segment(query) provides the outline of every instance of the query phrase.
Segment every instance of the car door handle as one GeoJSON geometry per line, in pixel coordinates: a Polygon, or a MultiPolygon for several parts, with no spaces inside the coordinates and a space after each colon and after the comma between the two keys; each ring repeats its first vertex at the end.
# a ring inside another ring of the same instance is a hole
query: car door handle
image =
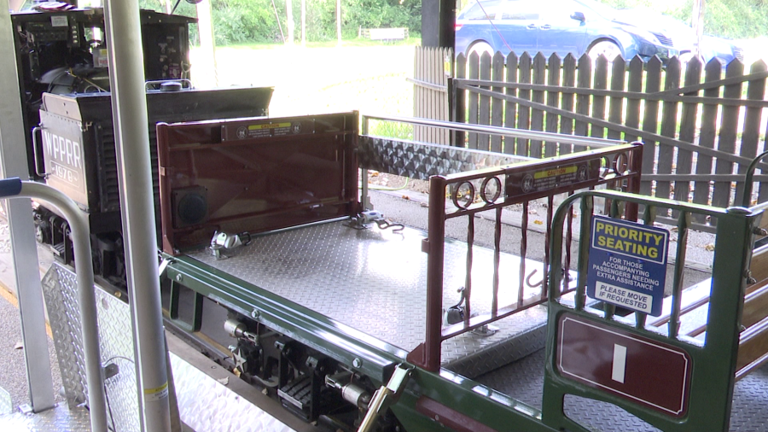
{"type": "Polygon", "coordinates": [[[545,24],[539,27],[539,28],[543,30],[547,30],[551,29],[551,25],[549,24],[545,24]]]}

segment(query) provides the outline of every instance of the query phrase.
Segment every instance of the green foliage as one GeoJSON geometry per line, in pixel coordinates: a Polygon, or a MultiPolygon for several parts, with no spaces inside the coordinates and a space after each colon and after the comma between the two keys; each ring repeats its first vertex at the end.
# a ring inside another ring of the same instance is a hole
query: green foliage
{"type": "MultiPolygon", "coordinates": [[[[729,38],[752,38],[768,34],[768,2],[761,0],[704,0],[705,5],[704,20],[704,33],[729,38]]],[[[603,0],[603,2],[619,9],[642,7],[650,8],[675,17],[690,24],[693,7],[693,0],[603,0]]]]}
{"type": "Polygon", "coordinates": [[[369,133],[370,135],[405,140],[413,140],[413,125],[395,122],[375,121],[371,121],[369,133]]]}
{"type": "MultiPolygon", "coordinates": [[[[157,12],[166,13],[165,4],[165,0],[139,0],[139,7],[142,9],[156,10],[157,12]]],[[[196,17],[196,9],[194,4],[191,4],[184,0],[180,0],[174,14],[192,17],[196,17]]],[[[190,25],[189,32],[190,39],[194,44],[198,40],[197,25],[190,25]]],[[[176,4],[175,0],[173,4],[176,4]]]]}
{"type": "Polygon", "coordinates": [[[395,27],[405,27],[414,32],[419,32],[421,25],[421,0],[348,0],[342,2],[343,20],[343,33],[347,37],[356,35],[359,27],[366,28],[395,27]]]}
{"type": "Polygon", "coordinates": [[[758,0],[749,1],[737,0],[711,0],[706,3],[704,26],[707,32],[732,38],[751,38],[768,34],[768,4],[758,0]]]}
{"type": "MultiPolygon", "coordinates": [[[[282,41],[279,28],[277,24],[271,0],[214,0],[212,4],[212,10],[214,33],[217,45],[226,45],[230,44],[256,41],[269,42],[277,42],[282,41]]],[[[275,6],[284,5],[284,2],[276,2],[275,6]]],[[[278,13],[283,14],[282,10],[278,6],[278,13]]]]}
{"type": "MultiPolygon", "coordinates": [[[[215,39],[216,45],[226,45],[248,43],[269,43],[282,42],[280,25],[284,35],[288,37],[286,7],[286,0],[249,0],[211,0],[215,39]],[[276,13],[280,20],[278,24],[276,13]]],[[[347,39],[356,37],[360,28],[399,27],[408,27],[411,34],[419,34],[421,25],[421,0],[342,0],[342,36],[347,39]]],[[[308,41],[327,41],[336,39],[336,0],[306,0],[306,29],[308,41]]],[[[296,41],[301,39],[301,0],[292,0],[292,7],[296,41]]],[[[190,16],[196,16],[195,6],[181,0],[175,13],[190,16]]],[[[139,0],[142,8],[164,11],[164,4],[162,0],[139,0]]]]}

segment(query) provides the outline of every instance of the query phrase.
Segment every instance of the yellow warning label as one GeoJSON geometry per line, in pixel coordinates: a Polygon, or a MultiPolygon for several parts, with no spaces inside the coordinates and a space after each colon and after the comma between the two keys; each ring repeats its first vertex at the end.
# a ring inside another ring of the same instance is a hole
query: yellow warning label
{"type": "Polygon", "coordinates": [[[250,130],[261,130],[268,129],[283,128],[290,127],[291,123],[287,122],[285,123],[265,124],[253,125],[249,125],[248,128],[250,130]]]}
{"type": "Polygon", "coordinates": [[[665,235],[657,231],[653,231],[641,226],[636,228],[624,224],[616,223],[607,220],[599,219],[594,223],[593,234],[595,240],[594,245],[599,248],[609,251],[622,253],[639,258],[650,259],[656,261],[663,259],[666,244],[664,243],[665,235]]]}
{"type": "Polygon", "coordinates": [[[560,175],[571,174],[577,172],[578,167],[574,165],[572,166],[564,167],[547,170],[541,171],[534,173],[534,178],[539,179],[560,176],[560,175]]]}
{"type": "Polygon", "coordinates": [[[168,383],[167,381],[162,385],[155,388],[144,388],[143,392],[145,396],[145,400],[152,401],[163,399],[168,397],[168,383]]]}

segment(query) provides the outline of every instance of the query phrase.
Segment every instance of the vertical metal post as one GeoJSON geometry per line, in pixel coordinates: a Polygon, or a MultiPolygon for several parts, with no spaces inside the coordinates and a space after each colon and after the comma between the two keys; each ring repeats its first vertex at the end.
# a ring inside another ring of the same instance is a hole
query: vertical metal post
{"type": "MultiPolygon", "coordinates": [[[[45,331],[45,320],[31,205],[28,199],[8,200],[6,209],[9,223],[11,244],[14,252],[12,256],[20,315],[30,402],[33,411],[38,412],[54,407],[54,396],[47,342],[45,331]]],[[[12,28],[7,0],[0,0],[0,58],[6,59],[0,66],[0,86],[6,96],[0,102],[0,176],[28,178],[25,138],[21,113],[22,108],[18,95],[18,76],[12,28]]]]}
{"type": "Polygon", "coordinates": [[[430,180],[430,188],[428,226],[428,237],[422,249],[428,253],[427,284],[426,329],[425,342],[420,356],[414,355],[415,350],[407,357],[410,362],[430,371],[438,372],[441,362],[442,319],[443,276],[444,268],[445,230],[445,191],[447,182],[444,176],[432,176],[430,180]]]}
{"type": "MultiPolygon", "coordinates": [[[[362,210],[372,210],[373,208],[370,201],[369,192],[369,173],[367,169],[363,168],[361,170],[361,181],[360,198],[362,210]]],[[[369,120],[366,116],[362,116],[361,121],[362,125],[361,130],[361,135],[366,136],[369,134],[369,120]]]]}
{"type": "Polygon", "coordinates": [[[67,220],[71,229],[71,234],[77,266],[77,286],[83,345],[91,428],[91,432],[107,432],[107,408],[101,363],[93,271],[88,220],[76,203],[61,192],[49,186],[34,182],[22,182],[17,179],[2,180],[5,184],[17,182],[21,186],[18,197],[31,197],[43,200],[51,204],[59,210],[67,220]]]}
{"type": "Polygon", "coordinates": [[[109,53],[109,66],[112,97],[113,121],[116,133],[117,155],[128,286],[133,323],[134,339],[137,352],[137,372],[144,427],[148,431],[167,432],[171,431],[168,380],[162,322],[157,255],[157,247],[151,167],[149,148],[148,120],[144,82],[143,57],[138,0],[110,0],[105,3],[105,21],[109,53]]]}
{"type": "MultiPolygon", "coordinates": [[[[627,192],[635,194],[640,194],[643,151],[644,148],[642,143],[638,142],[634,143],[635,147],[630,153],[629,164],[629,170],[634,174],[627,181],[627,192]]],[[[628,202],[626,205],[626,220],[633,221],[637,221],[638,217],[638,204],[628,202]]]]}
{"type": "Polygon", "coordinates": [[[196,6],[198,21],[198,32],[200,39],[200,49],[199,54],[202,55],[202,59],[196,67],[193,76],[194,81],[197,87],[208,88],[214,88],[218,87],[218,75],[215,51],[215,41],[212,20],[212,15],[211,2],[208,0],[201,0],[196,6]]]}

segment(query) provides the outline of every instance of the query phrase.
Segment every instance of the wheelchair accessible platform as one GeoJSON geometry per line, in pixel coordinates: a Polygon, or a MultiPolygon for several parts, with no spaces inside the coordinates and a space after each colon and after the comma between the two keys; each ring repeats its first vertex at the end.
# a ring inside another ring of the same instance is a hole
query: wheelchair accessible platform
{"type": "MultiPolygon", "coordinates": [[[[423,231],[405,227],[400,231],[373,227],[361,230],[351,228],[343,220],[298,228],[254,237],[248,245],[232,250],[226,259],[218,259],[206,248],[186,254],[211,267],[331,318],[409,352],[425,340],[427,254],[422,251],[423,231]]],[[[492,323],[498,330],[491,336],[467,333],[443,342],[442,351],[443,367],[471,378],[527,355],[543,347],[546,334],[546,306],[537,306],[492,323]]],[[[494,251],[485,247],[473,246],[472,312],[490,313],[494,251]]],[[[459,302],[458,288],[465,286],[467,243],[446,239],[444,259],[444,309],[459,302]]],[[[516,303],[520,276],[520,257],[507,253],[501,253],[499,268],[499,306],[516,303]]],[[[526,275],[536,272],[531,279],[541,280],[544,265],[538,261],[526,259],[526,275]]],[[[527,288],[526,297],[540,295],[540,288],[527,288]]]]}

